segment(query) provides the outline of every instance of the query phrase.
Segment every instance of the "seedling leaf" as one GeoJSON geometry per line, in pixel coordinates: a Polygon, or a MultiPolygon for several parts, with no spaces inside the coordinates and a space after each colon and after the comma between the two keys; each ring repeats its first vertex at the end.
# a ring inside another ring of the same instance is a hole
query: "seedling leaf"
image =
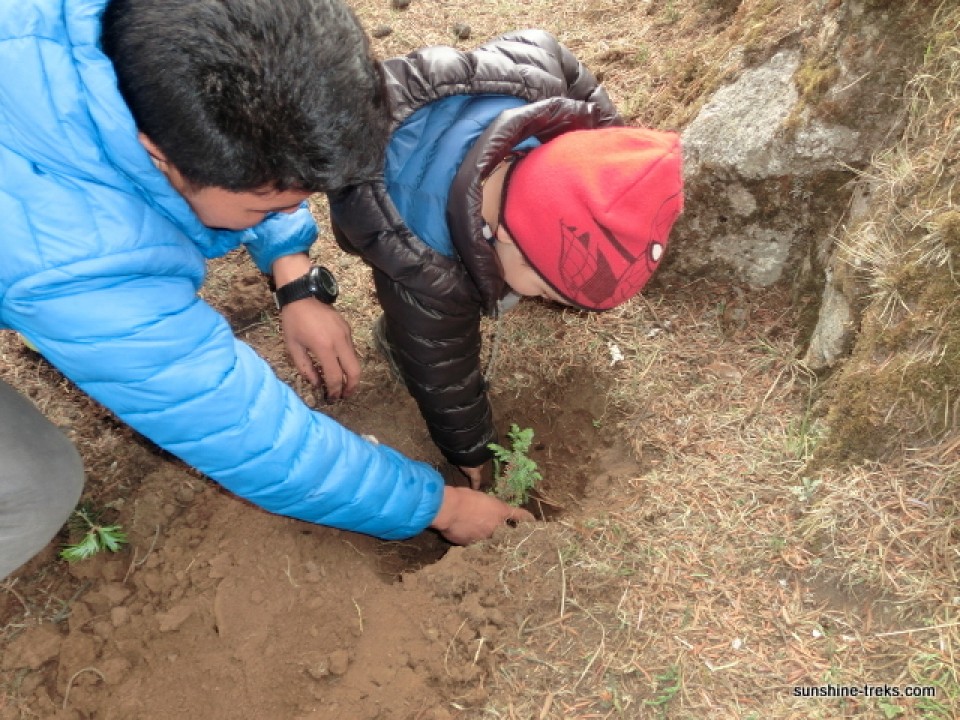
{"type": "Polygon", "coordinates": [[[495,477],[492,493],[512,506],[521,506],[528,501],[530,492],[542,479],[537,463],[527,456],[535,433],[531,428],[520,429],[517,424],[512,424],[507,436],[511,443],[510,449],[495,443],[490,443],[488,446],[494,454],[494,471],[495,477]]]}
{"type": "Polygon", "coordinates": [[[72,533],[81,535],[81,540],[64,546],[59,554],[61,558],[72,563],[87,559],[105,550],[112,552],[118,552],[128,541],[127,535],[120,524],[104,525],[99,522],[99,514],[88,507],[79,507],[72,515],[69,521],[72,533]]]}

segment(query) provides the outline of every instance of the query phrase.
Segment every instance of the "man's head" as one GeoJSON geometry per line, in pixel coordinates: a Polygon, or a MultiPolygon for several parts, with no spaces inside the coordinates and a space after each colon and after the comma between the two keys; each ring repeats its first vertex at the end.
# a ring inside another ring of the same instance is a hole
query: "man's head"
{"type": "Polygon", "coordinates": [[[499,228],[525,262],[546,286],[547,292],[527,292],[514,287],[521,294],[540,294],[590,310],[605,310],[623,303],[641,290],[656,269],[664,253],[670,231],[683,206],[680,141],[677,134],[637,128],[618,127],[568,132],[538,147],[514,163],[507,177],[501,206],[499,228]]]}
{"type": "Polygon", "coordinates": [[[338,0],[109,0],[102,19],[102,48],[114,65],[121,92],[154,159],[172,165],[181,180],[193,189],[216,188],[236,192],[315,192],[364,181],[379,169],[389,127],[383,80],[378,64],[372,59],[366,37],[352,12],[338,0]]]}

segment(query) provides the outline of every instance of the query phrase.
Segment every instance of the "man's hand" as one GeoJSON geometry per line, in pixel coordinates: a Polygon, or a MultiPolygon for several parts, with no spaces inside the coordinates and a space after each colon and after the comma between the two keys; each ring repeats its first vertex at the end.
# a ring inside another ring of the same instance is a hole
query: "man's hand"
{"type": "MultiPolygon", "coordinates": [[[[297,370],[314,386],[324,385],[327,399],[332,400],[349,397],[356,389],[360,376],[360,363],[353,344],[350,327],[336,310],[314,298],[308,298],[287,304],[280,314],[286,348],[297,370]]],[[[310,269],[311,261],[305,253],[298,253],[276,259],[272,268],[274,284],[280,287],[301,277],[310,269]]]]}
{"type": "Polygon", "coordinates": [[[497,528],[509,522],[522,522],[535,520],[533,515],[523,509],[512,507],[492,496],[468,488],[445,486],[443,501],[440,509],[430,526],[439,531],[450,542],[461,545],[466,545],[490,537],[497,528]]]}
{"type": "Polygon", "coordinates": [[[336,310],[314,298],[308,298],[287,304],[281,311],[281,320],[286,348],[297,370],[315,387],[323,383],[328,401],[348,397],[356,390],[361,372],[360,362],[355,350],[349,325],[336,310]]]}

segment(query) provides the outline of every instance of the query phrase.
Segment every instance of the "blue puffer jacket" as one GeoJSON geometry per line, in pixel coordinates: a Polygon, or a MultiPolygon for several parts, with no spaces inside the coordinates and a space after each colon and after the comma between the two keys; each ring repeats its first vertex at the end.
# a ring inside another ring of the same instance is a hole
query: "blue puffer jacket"
{"type": "Polygon", "coordinates": [[[251,349],[234,337],[226,321],[198,296],[208,259],[244,244],[264,271],[280,256],[307,249],[317,232],[308,210],[276,216],[245,233],[206,229],[153,164],[137,139],[135,125],[117,90],[111,63],[98,49],[99,19],[105,0],[20,0],[0,12],[0,172],[0,327],[19,331],[71,380],[141,433],[233,491],[272,512],[391,539],[412,536],[431,523],[442,500],[442,478],[430,467],[363,439],[306,406],[251,349]]]}

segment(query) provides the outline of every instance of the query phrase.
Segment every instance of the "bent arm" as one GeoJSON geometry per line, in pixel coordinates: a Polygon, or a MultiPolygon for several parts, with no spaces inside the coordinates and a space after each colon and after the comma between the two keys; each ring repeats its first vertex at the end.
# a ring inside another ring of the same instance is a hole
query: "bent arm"
{"type": "Polygon", "coordinates": [[[99,258],[41,272],[17,283],[4,296],[3,323],[27,336],[40,352],[81,388],[138,431],[237,494],[272,512],[390,539],[413,536],[427,526],[438,513],[443,494],[442,478],[429,466],[408,459],[389,448],[371,444],[324,415],[308,408],[249,347],[235,338],[225,320],[197,296],[193,282],[178,273],[177,260],[155,249],[109,259],[99,258]],[[143,273],[149,259],[155,273],[143,273]]]}
{"type": "Polygon", "coordinates": [[[380,271],[374,273],[379,300],[384,310],[387,340],[409,391],[416,401],[433,440],[446,459],[456,466],[475,467],[487,462],[493,455],[488,447],[497,437],[481,365],[480,307],[477,303],[454,298],[431,299],[393,281],[380,271]]]}

